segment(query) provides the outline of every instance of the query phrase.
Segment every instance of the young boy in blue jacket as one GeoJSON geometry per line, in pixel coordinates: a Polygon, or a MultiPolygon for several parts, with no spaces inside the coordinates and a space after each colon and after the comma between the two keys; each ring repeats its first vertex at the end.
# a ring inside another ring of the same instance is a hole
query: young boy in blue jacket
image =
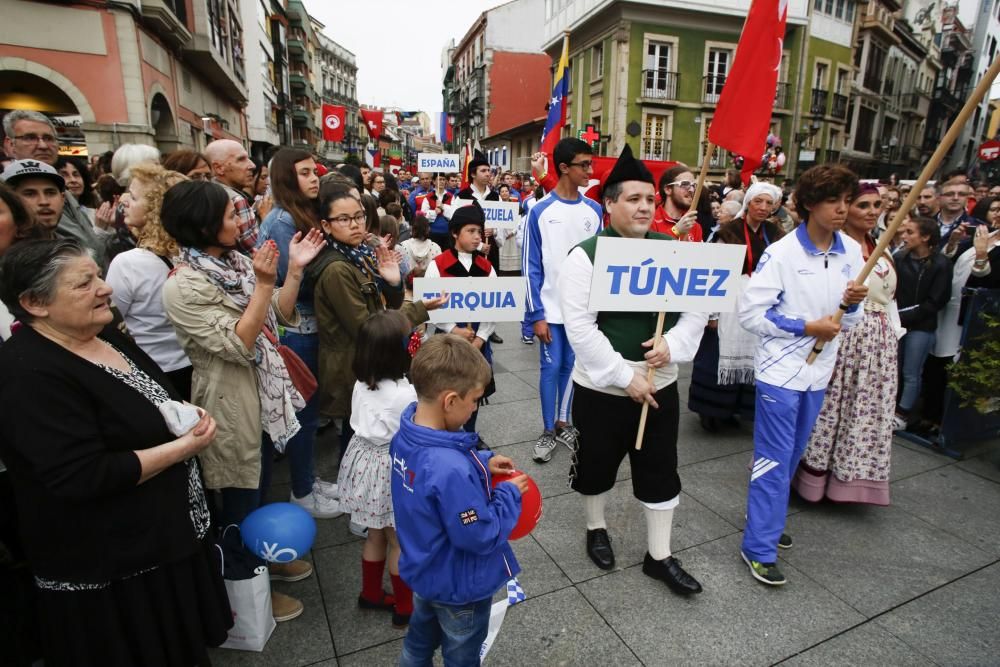
{"type": "Polygon", "coordinates": [[[813,429],[836,361],[840,330],[852,327],[865,315],[859,305],[868,293],[866,285],[856,285],[853,280],[864,264],[860,244],[840,232],[847,218],[849,198],[857,185],[857,177],[842,165],[830,164],[810,168],[799,179],[794,201],[803,222],[791,233],[767,247],[739,301],[739,318],[743,328],[759,335],[755,356],[756,402],[753,463],[748,490],[747,517],[740,553],[755,580],[775,587],[787,582],[777,565],[777,548],[791,548],[791,537],[783,534],[788,504],[790,482],[813,429]],[[812,364],[806,360],[819,341],[826,345],[812,364]],[[840,308],[846,312],[839,324],[830,316],[840,308]]]}
{"type": "Polygon", "coordinates": [[[490,489],[491,474],[514,472],[512,459],[477,449],[479,435],[461,429],[475,410],[492,373],[488,363],[471,343],[451,333],[433,337],[424,343],[411,364],[410,379],[419,400],[403,411],[399,430],[389,446],[392,459],[392,498],[398,540],[402,551],[399,566],[400,577],[413,589],[413,610],[399,663],[401,667],[430,665],[433,654],[440,644],[445,665],[478,665],[480,648],[487,634],[492,595],[520,569],[507,540],[521,513],[521,494],[527,489],[527,478],[521,474],[490,489]]]}

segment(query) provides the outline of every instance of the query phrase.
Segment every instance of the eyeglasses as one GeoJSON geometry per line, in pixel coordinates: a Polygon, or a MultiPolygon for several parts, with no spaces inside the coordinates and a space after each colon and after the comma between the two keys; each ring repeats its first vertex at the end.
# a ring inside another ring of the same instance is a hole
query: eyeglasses
{"type": "Polygon", "coordinates": [[[328,219],[328,222],[346,226],[351,225],[364,226],[366,222],[367,218],[366,214],[364,212],[360,212],[352,216],[343,215],[328,219]]]}
{"type": "Polygon", "coordinates": [[[55,136],[47,134],[46,135],[28,134],[13,137],[15,140],[20,141],[26,144],[35,145],[41,142],[52,145],[58,145],[58,140],[55,136]]]}
{"type": "Polygon", "coordinates": [[[683,189],[689,189],[693,190],[697,184],[693,181],[685,180],[675,181],[667,184],[668,187],[679,187],[683,189]]]}
{"type": "Polygon", "coordinates": [[[575,166],[579,167],[584,170],[587,170],[591,168],[593,164],[593,162],[589,160],[583,160],[585,161],[567,163],[570,167],[575,166]]]}

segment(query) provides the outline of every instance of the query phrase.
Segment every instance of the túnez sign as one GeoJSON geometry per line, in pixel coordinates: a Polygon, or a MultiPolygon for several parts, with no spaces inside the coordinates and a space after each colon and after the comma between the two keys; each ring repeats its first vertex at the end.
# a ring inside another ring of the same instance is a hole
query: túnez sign
{"type": "Polygon", "coordinates": [[[461,172],[459,154],[418,153],[417,170],[420,172],[461,172]]]}
{"type": "Polygon", "coordinates": [[[745,246],[718,243],[706,244],[672,241],[600,237],[597,243],[589,304],[589,311],[666,312],[729,312],[736,309],[739,279],[746,250],[745,246]]]}
{"type": "Polygon", "coordinates": [[[448,299],[444,306],[429,313],[431,322],[480,322],[521,321],[524,316],[526,285],[523,277],[481,277],[477,278],[414,278],[413,291],[414,299],[431,299],[447,293],[448,299]]]}

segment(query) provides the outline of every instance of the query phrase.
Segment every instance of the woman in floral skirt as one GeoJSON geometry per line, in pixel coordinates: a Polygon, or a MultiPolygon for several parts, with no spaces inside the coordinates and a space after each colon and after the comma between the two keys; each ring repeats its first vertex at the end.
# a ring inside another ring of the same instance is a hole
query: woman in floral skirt
{"type": "MultiPolygon", "coordinates": [[[[891,256],[887,252],[878,261],[866,281],[869,291],[864,304],[865,316],[861,323],[844,333],[835,368],[817,421],[792,485],[802,498],[814,502],[826,497],[833,501],[888,505],[890,460],[897,381],[897,341],[903,334],[895,304],[896,272],[891,256]]],[[[844,232],[860,244],[866,261],[876,246],[871,234],[881,211],[882,202],[876,187],[863,183],[852,197],[844,232]]]]}

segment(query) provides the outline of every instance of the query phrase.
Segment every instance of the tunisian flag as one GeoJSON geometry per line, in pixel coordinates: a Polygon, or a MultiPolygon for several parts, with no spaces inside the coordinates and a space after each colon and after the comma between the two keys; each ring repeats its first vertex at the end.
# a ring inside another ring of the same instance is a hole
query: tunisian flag
{"type": "Polygon", "coordinates": [[[382,133],[383,123],[383,111],[380,109],[361,109],[360,111],[371,139],[377,142],[382,133]]]}
{"type": "Polygon", "coordinates": [[[777,82],[780,69],[788,6],[788,0],[753,0],[737,48],[732,68],[725,81],[708,133],[710,142],[743,157],[742,177],[744,184],[749,183],[751,175],[761,163],[775,100],[777,82]]]}
{"type": "Polygon", "coordinates": [[[323,136],[324,140],[334,142],[340,142],[344,139],[346,111],[346,107],[326,104],[322,104],[323,130],[323,136]]]}

